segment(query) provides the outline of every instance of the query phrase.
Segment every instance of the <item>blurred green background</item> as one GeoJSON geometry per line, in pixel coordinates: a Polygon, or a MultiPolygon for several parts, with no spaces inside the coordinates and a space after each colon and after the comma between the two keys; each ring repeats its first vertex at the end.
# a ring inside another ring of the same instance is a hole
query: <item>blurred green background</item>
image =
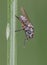
{"type": "MultiPolygon", "coordinates": [[[[17,38],[16,36],[17,42],[17,65],[47,65],[47,0],[17,0],[18,4],[17,2],[18,8],[17,6],[18,10],[18,15],[17,13],[18,16],[21,15],[20,8],[23,6],[25,9],[30,19],[32,24],[34,25],[35,33],[35,34],[33,39],[27,41],[26,43],[26,47],[24,48],[23,49],[24,45],[24,37],[25,39],[24,31],[23,31],[16,33],[17,38]]],[[[10,44],[8,44],[8,50],[7,47],[7,43],[5,35],[6,29],[6,25],[8,20],[8,23],[10,21],[8,19],[11,17],[10,16],[9,17],[10,13],[11,12],[7,12],[7,0],[0,0],[0,65],[7,65],[7,52],[9,56],[10,53],[9,52],[10,46],[9,48],[10,44]],[[9,18],[7,19],[7,15],[8,17],[9,18]],[[8,13],[9,15],[6,14],[8,13]]],[[[17,29],[21,28],[21,24],[17,19],[17,29]]],[[[11,10],[9,9],[8,9],[9,11],[11,10]]],[[[8,42],[10,43],[9,40],[8,42]]],[[[10,6],[10,3],[9,4],[10,6]]],[[[9,59],[8,60],[9,62],[9,59]]]]}
{"type": "Polygon", "coordinates": [[[7,18],[7,0],[0,0],[0,65],[7,65],[7,45],[6,34],[6,30],[7,18]]]}
{"type": "MultiPolygon", "coordinates": [[[[24,33],[24,32],[15,33],[17,34],[17,65],[47,65],[47,0],[18,0],[18,16],[21,15],[20,8],[23,7],[24,7],[31,21],[34,26],[35,32],[34,38],[26,42],[26,46],[27,47],[23,48],[24,44],[23,45],[24,41],[24,36],[25,38],[24,33]]],[[[17,25],[18,30],[21,26],[20,22],[18,20],[17,25]]]]}

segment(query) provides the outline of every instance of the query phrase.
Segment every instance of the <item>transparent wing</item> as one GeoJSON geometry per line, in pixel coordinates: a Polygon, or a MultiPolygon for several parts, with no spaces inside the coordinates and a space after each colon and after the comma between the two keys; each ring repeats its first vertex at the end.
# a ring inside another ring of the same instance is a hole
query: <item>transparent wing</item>
{"type": "Polygon", "coordinates": [[[21,11],[22,15],[25,16],[29,23],[30,21],[30,20],[24,8],[22,6],[21,11]]]}

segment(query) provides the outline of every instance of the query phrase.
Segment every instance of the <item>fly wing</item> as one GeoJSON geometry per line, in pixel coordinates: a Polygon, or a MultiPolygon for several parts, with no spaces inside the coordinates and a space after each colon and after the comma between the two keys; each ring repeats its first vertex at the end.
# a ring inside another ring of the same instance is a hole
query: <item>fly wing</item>
{"type": "Polygon", "coordinates": [[[22,15],[28,20],[29,23],[30,21],[30,19],[29,19],[27,14],[24,8],[22,6],[21,11],[22,15]]]}

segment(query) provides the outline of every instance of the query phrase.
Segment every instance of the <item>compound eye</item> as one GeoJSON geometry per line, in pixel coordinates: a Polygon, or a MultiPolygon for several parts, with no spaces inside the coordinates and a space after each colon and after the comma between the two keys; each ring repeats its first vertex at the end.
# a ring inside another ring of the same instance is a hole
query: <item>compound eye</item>
{"type": "Polygon", "coordinates": [[[26,31],[29,33],[27,34],[31,34],[31,31],[30,30],[26,31]]]}

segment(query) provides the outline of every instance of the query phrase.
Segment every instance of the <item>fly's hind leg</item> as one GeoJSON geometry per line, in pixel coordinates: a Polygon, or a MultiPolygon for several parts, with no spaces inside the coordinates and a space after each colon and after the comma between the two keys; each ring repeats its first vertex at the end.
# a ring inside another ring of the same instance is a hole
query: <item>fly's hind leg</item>
{"type": "Polygon", "coordinates": [[[19,21],[19,17],[15,15],[15,16],[19,21]]]}

